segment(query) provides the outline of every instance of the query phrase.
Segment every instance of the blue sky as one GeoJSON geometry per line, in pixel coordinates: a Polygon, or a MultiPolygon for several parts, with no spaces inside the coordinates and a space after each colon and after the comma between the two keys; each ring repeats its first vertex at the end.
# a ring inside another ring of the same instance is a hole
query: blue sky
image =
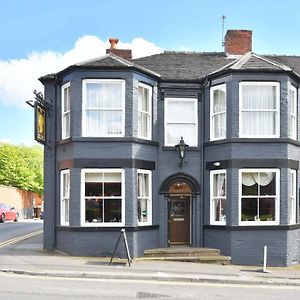
{"type": "Polygon", "coordinates": [[[154,0],[150,1],[134,0],[90,0],[86,1],[72,0],[57,1],[12,0],[1,1],[0,18],[0,140],[15,143],[33,144],[33,110],[23,104],[31,98],[33,89],[42,90],[37,78],[50,72],[55,72],[74,62],[103,55],[108,37],[118,37],[125,47],[131,46],[139,56],[164,50],[189,51],[222,51],[221,43],[222,35],[221,16],[226,15],[225,29],[248,29],[253,31],[253,51],[259,54],[281,54],[300,55],[300,20],[299,15],[300,1],[294,0],[277,1],[271,0],[254,0],[250,1],[218,0],[211,1],[193,0],[154,0]]]}

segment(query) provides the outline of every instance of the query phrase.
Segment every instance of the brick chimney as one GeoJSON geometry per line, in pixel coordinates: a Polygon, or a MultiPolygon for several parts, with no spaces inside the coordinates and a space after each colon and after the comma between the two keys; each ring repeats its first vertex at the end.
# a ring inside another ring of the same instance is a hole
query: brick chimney
{"type": "Polygon", "coordinates": [[[109,49],[106,49],[106,54],[111,53],[112,53],[127,60],[130,60],[132,57],[132,52],[131,50],[123,49],[117,49],[117,44],[119,41],[119,39],[115,38],[109,38],[110,45],[111,45],[109,49]]]}
{"type": "Polygon", "coordinates": [[[229,30],[226,32],[225,39],[225,53],[228,55],[243,55],[247,53],[252,51],[252,31],[250,30],[229,30]]]}

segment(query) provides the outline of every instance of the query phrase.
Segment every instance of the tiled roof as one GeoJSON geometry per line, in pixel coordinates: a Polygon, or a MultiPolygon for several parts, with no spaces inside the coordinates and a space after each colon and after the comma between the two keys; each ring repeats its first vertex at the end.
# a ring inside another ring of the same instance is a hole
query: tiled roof
{"type": "Polygon", "coordinates": [[[193,52],[170,52],[166,51],[166,52],[159,54],[132,60],[140,65],[152,70],[162,75],[162,79],[169,80],[197,80],[201,79],[207,75],[225,66],[229,63],[236,60],[231,58],[227,58],[225,54],[216,52],[214,53],[205,52],[201,53],[193,52]]]}

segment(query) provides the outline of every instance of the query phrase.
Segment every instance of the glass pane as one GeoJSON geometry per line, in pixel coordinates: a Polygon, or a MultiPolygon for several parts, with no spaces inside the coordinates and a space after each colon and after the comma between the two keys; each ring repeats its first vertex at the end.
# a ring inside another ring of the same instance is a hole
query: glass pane
{"type": "Polygon", "coordinates": [[[219,174],[214,174],[213,185],[213,196],[225,196],[226,185],[225,178],[225,174],[223,173],[219,174]]]}
{"type": "Polygon", "coordinates": [[[85,196],[89,197],[94,196],[103,196],[103,183],[101,182],[86,182],[85,185],[85,196]]]}
{"type": "Polygon", "coordinates": [[[260,215],[259,217],[260,221],[275,221],[275,198],[269,198],[263,199],[265,198],[260,198],[259,203],[259,209],[260,215]]]}
{"type": "Polygon", "coordinates": [[[276,195],[276,177],[275,173],[268,173],[268,177],[265,175],[264,177],[264,173],[260,173],[260,195],[276,195]]]}
{"type": "Polygon", "coordinates": [[[226,95],[224,90],[214,90],[213,95],[213,111],[214,113],[219,112],[225,111],[226,109],[226,95]]]}
{"type": "Polygon", "coordinates": [[[243,109],[276,109],[277,104],[276,101],[276,87],[274,86],[251,85],[248,86],[246,85],[245,84],[242,88],[243,93],[242,106],[243,109]]]}
{"type": "Polygon", "coordinates": [[[241,130],[242,134],[247,135],[275,135],[276,133],[276,123],[277,113],[275,112],[241,112],[241,116],[242,120],[241,125],[241,130]]]}
{"type": "Polygon", "coordinates": [[[69,199],[63,199],[62,202],[62,222],[69,222],[69,199]]]}
{"type": "Polygon", "coordinates": [[[106,182],[121,182],[122,178],[121,175],[122,177],[121,173],[117,172],[113,172],[115,173],[105,173],[103,174],[104,178],[103,180],[106,182]]]}
{"type": "Polygon", "coordinates": [[[104,202],[104,221],[107,222],[121,222],[121,199],[105,199],[104,202]]]}
{"type": "Polygon", "coordinates": [[[148,220],[148,200],[146,199],[140,199],[138,202],[138,218],[139,222],[147,222],[148,220]]]}
{"type": "Polygon", "coordinates": [[[223,199],[214,199],[213,201],[214,217],[214,221],[222,221],[222,222],[226,221],[225,212],[225,205],[226,201],[223,199]]]}
{"type": "Polygon", "coordinates": [[[179,143],[181,137],[183,137],[186,144],[190,146],[195,146],[197,145],[196,126],[193,124],[169,124],[166,129],[167,131],[167,139],[166,143],[175,145],[179,143]]]}
{"type": "Polygon", "coordinates": [[[149,175],[147,174],[139,173],[138,176],[138,197],[149,197],[149,175]]]}
{"type": "Polygon", "coordinates": [[[146,137],[150,137],[150,116],[144,113],[140,112],[138,114],[138,132],[139,136],[146,137]]]}
{"type": "Polygon", "coordinates": [[[175,200],[171,199],[171,216],[174,217],[182,217],[186,216],[186,201],[184,200],[175,200]]]}
{"type": "Polygon", "coordinates": [[[63,118],[63,133],[65,137],[68,136],[70,136],[70,113],[68,113],[64,115],[63,118]]]}
{"type": "Polygon", "coordinates": [[[139,101],[139,110],[146,111],[144,112],[149,112],[149,90],[145,88],[141,87],[139,87],[138,97],[139,101]]]}
{"type": "Polygon", "coordinates": [[[99,199],[86,199],[86,208],[85,221],[88,222],[98,223],[99,222],[103,222],[103,200],[99,199]]]}
{"type": "Polygon", "coordinates": [[[65,88],[64,91],[64,103],[63,103],[64,105],[63,110],[64,112],[70,110],[70,93],[69,95],[70,88],[68,87],[69,88],[65,88]]]}
{"type": "Polygon", "coordinates": [[[119,182],[105,182],[104,185],[104,196],[121,196],[121,183],[119,182]]]}
{"type": "Polygon", "coordinates": [[[257,211],[258,213],[257,207],[258,199],[256,198],[251,199],[243,198],[242,199],[242,206],[241,213],[242,211],[241,220],[244,221],[253,221],[257,220],[257,211]]]}
{"type": "Polygon", "coordinates": [[[187,122],[188,123],[195,122],[195,118],[196,114],[194,101],[183,100],[181,101],[178,100],[174,101],[168,101],[167,114],[167,122],[174,123],[183,123],[187,122]]]}
{"type": "Polygon", "coordinates": [[[223,114],[214,115],[212,118],[214,132],[213,133],[213,137],[215,138],[222,137],[226,137],[226,113],[221,113],[223,114]]]}

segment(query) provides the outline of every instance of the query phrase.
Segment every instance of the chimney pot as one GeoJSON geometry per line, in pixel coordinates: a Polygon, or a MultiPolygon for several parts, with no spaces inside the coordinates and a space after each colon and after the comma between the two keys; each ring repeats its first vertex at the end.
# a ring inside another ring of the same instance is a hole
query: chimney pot
{"type": "Polygon", "coordinates": [[[109,38],[109,41],[111,45],[110,48],[112,49],[116,49],[117,48],[117,44],[119,41],[119,39],[117,38],[109,38]]]}
{"type": "Polygon", "coordinates": [[[247,53],[252,51],[252,31],[250,30],[229,30],[226,32],[225,39],[225,53],[228,55],[243,55],[247,53]]]}

